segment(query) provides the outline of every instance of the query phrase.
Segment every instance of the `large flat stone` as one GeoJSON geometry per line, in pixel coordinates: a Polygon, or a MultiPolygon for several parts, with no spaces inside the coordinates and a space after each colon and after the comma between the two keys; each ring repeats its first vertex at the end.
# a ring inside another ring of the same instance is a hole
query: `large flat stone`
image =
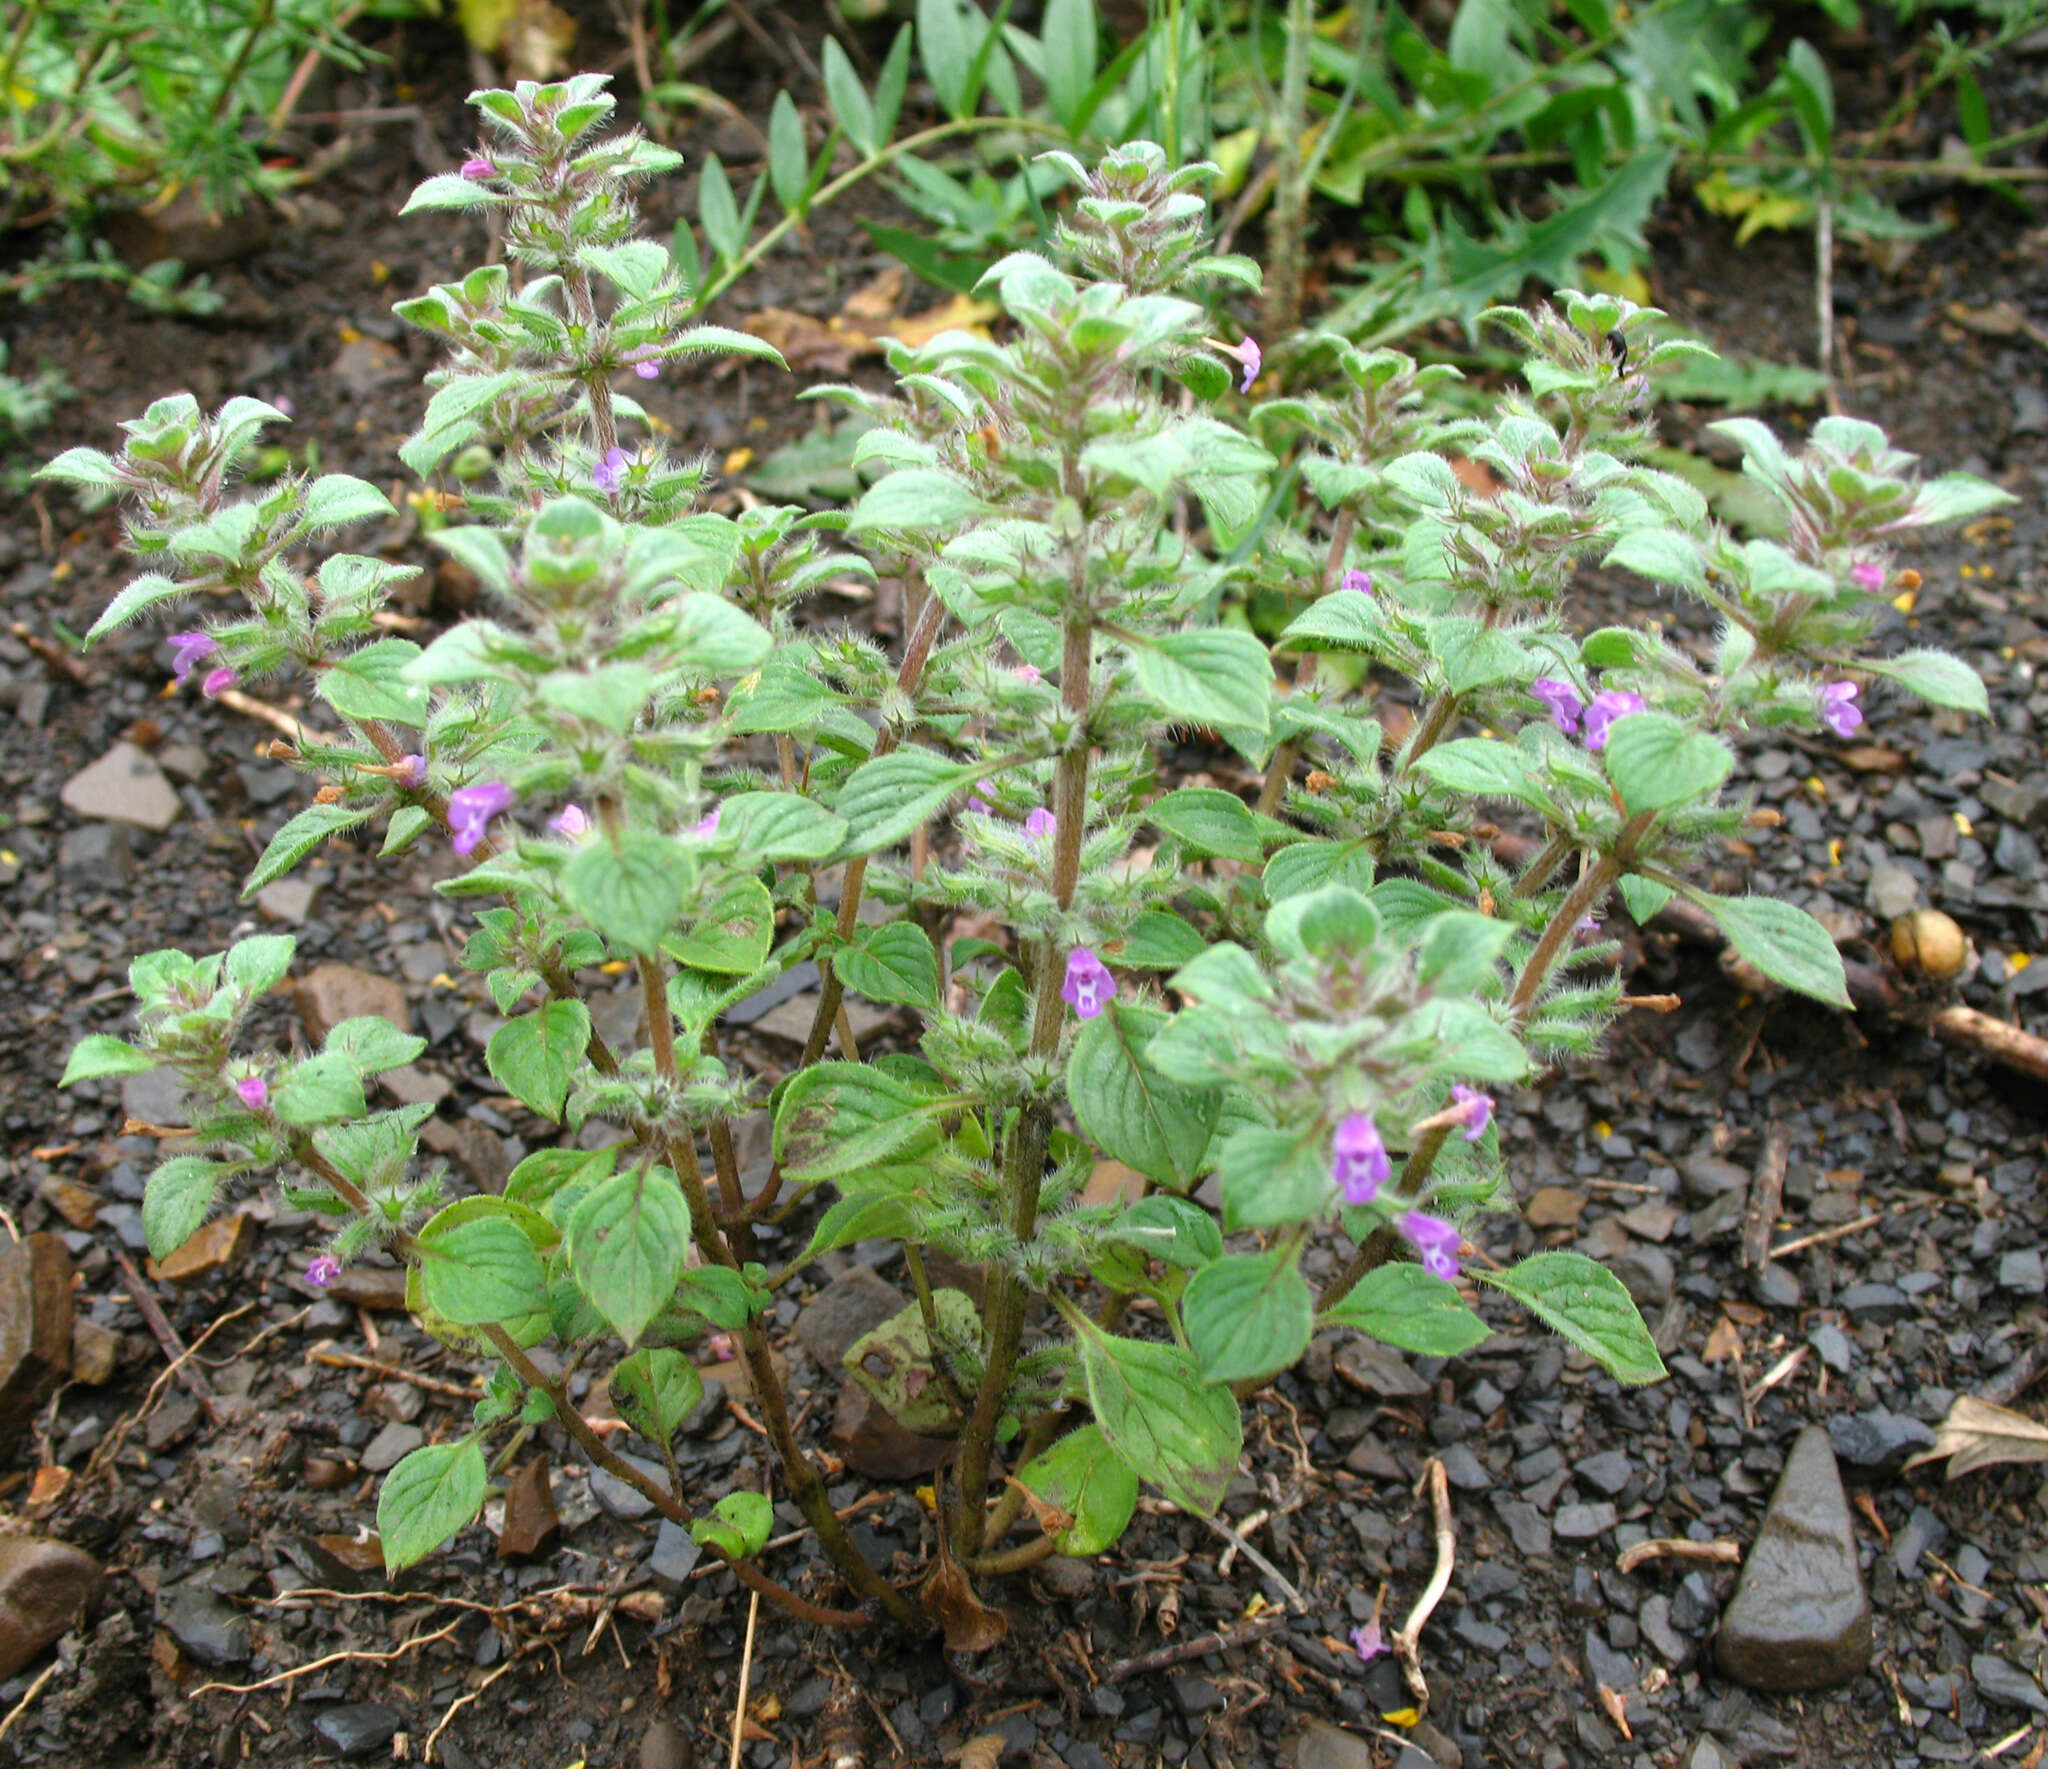
{"type": "Polygon", "coordinates": [[[295,984],[301,1019],[310,1038],[322,1042],[333,1026],[352,1018],[381,1015],[402,1031],[412,1032],[410,1008],[404,988],[390,977],[349,965],[333,963],[320,965],[295,984]]]}
{"type": "Polygon", "coordinates": [[[130,742],[117,742],[103,757],[71,777],[59,792],[62,804],[79,816],[101,821],[124,823],[158,832],[166,831],[181,815],[182,805],[176,790],[148,754],[130,742]]]}
{"type": "Polygon", "coordinates": [[[64,1634],[97,1599],[101,1588],[101,1570],[91,1555],[62,1542],[31,1537],[0,1537],[0,1681],[8,1680],[64,1634]]]}
{"type": "Polygon", "coordinates": [[[73,1327],[72,1264],[63,1242],[53,1233],[38,1233],[0,1249],[0,1457],[5,1457],[32,1427],[37,1413],[69,1368],[73,1327]]]}
{"type": "Polygon", "coordinates": [[[1852,1522],[1827,1430],[1817,1425],[1805,1428],[1796,1440],[1744,1566],[1736,1593],[1723,1617],[1714,1647],[1723,1674],[1751,1688],[1775,1692],[1815,1691],[1848,1682],[1867,1670],[1873,1649],[1870,1611],[1859,1568],[1852,1522]]]}

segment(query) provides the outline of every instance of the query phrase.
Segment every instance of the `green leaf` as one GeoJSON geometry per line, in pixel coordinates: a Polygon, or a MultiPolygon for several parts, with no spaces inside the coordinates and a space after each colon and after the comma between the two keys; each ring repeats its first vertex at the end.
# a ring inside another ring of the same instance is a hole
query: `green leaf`
{"type": "Polygon", "coordinates": [[[1191,1355],[1181,1347],[1109,1336],[1091,1327],[1078,1334],[1077,1343],[1089,1402],[1104,1440],[1127,1469],[1156,1485],[1172,1502],[1197,1515],[1214,1516],[1235,1474],[1244,1444],[1239,1406],[1228,1388],[1207,1383],[1191,1355]]]}
{"type": "Polygon", "coordinates": [[[1374,885],[1374,860],[1370,847],[1363,842],[1301,840],[1279,850],[1265,866],[1261,881],[1269,901],[1276,903],[1294,895],[1306,894],[1333,884],[1368,892],[1374,885]]]}
{"type": "Polygon", "coordinates": [[[487,1069],[500,1084],[540,1116],[559,1122],[564,1111],[570,1082],[588,1046],[591,1033],[590,1012],[580,1000],[550,1001],[534,1012],[506,1022],[491,1037],[486,1050],[487,1069]]]}
{"type": "Polygon", "coordinates": [[[344,474],[329,474],[315,479],[305,490],[301,520],[307,529],[328,529],[375,518],[394,518],[397,512],[381,491],[366,481],[344,474]]]}
{"type": "Polygon", "coordinates": [[[925,1222],[920,1198],[903,1193],[893,1192],[876,1195],[861,1193],[837,1199],[822,1215],[803,1257],[807,1264],[826,1252],[867,1239],[917,1240],[925,1222]]]}
{"type": "Polygon", "coordinates": [[[927,77],[949,116],[958,122],[968,115],[968,93],[974,55],[958,0],[917,0],[917,44],[927,77]]]}
{"type": "Polygon", "coordinates": [[[1164,911],[1148,910],[1140,914],[1122,943],[1111,953],[1119,967],[1170,970],[1187,965],[1207,948],[1200,932],[1180,917],[1164,911]]]}
{"type": "Polygon", "coordinates": [[[1321,1138],[1249,1123],[1232,1132],[1218,1150],[1217,1168],[1223,1182],[1226,1230],[1285,1226],[1317,1218],[1328,1212],[1332,1187],[1329,1150],[1321,1138]]]}
{"type": "Polygon", "coordinates": [[[1266,647],[1255,635],[1239,629],[1213,628],[1132,640],[1132,664],[1140,691],[1161,715],[1182,723],[1249,731],[1262,736],[1269,730],[1273,672],[1266,647]]]}
{"type": "Polygon", "coordinates": [[[420,210],[477,208],[490,206],[505,199],[480,184],[455,172],[433,175],[417,186],[400,213],[409,214],[420,210]]]}
{"type": "MultiPolygon", "coordinates": [[[[1655,581],[1697,589],[1705,584],[1705,571],[1698,543],[1684,535],[1662,528],[1643,528],[1624,534],[1603,560],[1604,568],[1622,567],[1655,581]]],[[[1597,658],[1589,647],[1585,653],[1586,661],[1594,667],[1616,667],[1597,658]]]]}
{"type": "Polygon", "coordinates": [[[941,1135],[926,1108],[931,1101],[882,1070],[863,1063],[821,1063],[801,1070],[782,1088],[777,1105],[773,1153],[791,1180],[807,1184],[912,1160],[936,1147],[941,1135]]]}
{"type": "Polygon", "coordinates": [[[231,1166],[194,1156],[177,1156],[158,1165],[146,1182],[141,1214],[148,1252],[160,1261],[181,1246],[204,1225],[212,1211],[219,1186],[233,1170],[231,1166]]]}
{"type": "Polygon", "coordinates": [[[778,91],[770,111],[767,135],[769,176],[777,200],[788,213],[800,215],[808,186],[809,160],[801,117],[788,91],[778,91]]]}
{"type": "Polygon", "coordinates": [[[1842,959],[1826,929],[1811,914],[1779,899],[1753,896],[1728,899],[1690,890],[1686,894],[1712,914],[1736,953],[1776,983],[1841,1009],[1851,1009],[1842,959]]]}
{"type": "Polygon", "coordinates": [[[741,1274],[720,1265],[705,1265],[685,1270],[673,1304],[701,1315],[714,1326],[729,1332],[741,1330],[765,1303],[764,1294],[752,1288],[741,1274]]]}
{"type": "Polygon", "coordinates": [[[1465,738],[1439,744],[1416,759],[1415,769],[1452,791],[1484,797],[1514,799],[1540,809],[1544,803],[1542,790],[1531,770],[1530,759],[1524,752],[1509,743],[1481,738],[1465,738]]]}
{"type": "Polygon", "coordinates": [[[120,1039],[105,1034],[93,1034],[83,1039],[73,1048],[59,1083],[59,1087],[67,1087],[82,1081],[144,1073],[157,1067],[156,1060],[150,1053],[136,1049],[120,1039]]]}
{"type": "Polygon", "coordinates": [[[888,474],[863,494],[845,530],[851,538],[883,531],[912,534],[949,529],[992,513],[992,507],[954,475],[937,469],[903,468],[888,474]]]}
{"type": "Polygon", "coordinates": [[[744,248],[746,230],[733,194],[729,179],[716,153],[706,153],[700,168],[698,191],[698,213],[707,241],[723,263],[730,264],[744,248]]]}
{"type": "Polygon", "coordinates": [[[421,1282],[428,1305],[445,1319],[461,1327],[502,1323],[544,1307],[542,1265],[525,1230],[507,1215],[485,1215],[460,1221],[437,1233],[424,1233],[419,1237],[421,1282]]]}
{"type": "Polygon", "coordinates": [[[223,971],[226,981],[245,995],[252,998],[266,994],[287,975],[295,949],[295,937],[286,935],[266,935],[239,941],[226,952],[223,971]]]}
{"type": "Polygon", "coordinates": [[[693,1540],[717,1549],[733,1560],[746,1559],[759,1552],[769,1539],[773,1522],[773,1507],[767,1496],[746,1490],[727,1494],[716,1503],[712,1515],[694,1520],[690,1527],[693,1540]]]}
{"type": "Polygon", "coordinates": [[[1156,1194],[1131,1203],[1102,1231],[1104,1239],[1184,1269],[1198,1269],[1223,1255],[1222,1236],[1209,1210],[1186,1199],[1168,1194],[1156,1194]]]}
{"type": "Polygon", "coordinates": [[[856,944],[834,955],[832,967],[844,986],[872,1002],[907,1004],[934,1011],[938,1006],[938,958],[927,933],[914,922],[904,920],[864,929],[856,944]]]}
{"type": "Polygon", "coordinates": [[[1082,130],[1081,113],[1095,75],[1099,46],[1099,29],[1094,0],[1049,0],[1043,15],[1041,38],[1043,53],[1042,74],[1049,111],[1071,133],[1078,136],[1082,130]]]}
{"type": "Polygon", "coordinates": [[[974,767],[954,763],[933,751],[911,745],[857,766],[841,788],[835,809],[850,828],[842,857],[871,854],[902,841],[919,825],[935,817],[949,798],[976,777],[974,767]]]}
{"type": "Polygon", "coordinates": [[[1608,775],[1629,813],[1662,810],[1706,798],[1724,781],[1734,766],[1733,752],[1715,736],[1692,731],[1678,718],[1658,712],[1643,712],[1622,717],[1611,726],[1603,753],[1608,775]]]}
{"type": "Polygon", "coordinates": [[[644,1348],[629,1355],[613,1368],[608,1391],[625,1419],[646,1438],[658,1444],[667,1443],[703,1396],[703,1382],[686,1355],[671,1349],[644,1348]]]}
{"type": "Polygon", "coordinates": [[[401,1030],[379,1014],[352,1018],[334,1025],[322,1046],[327,1053],[339,1055],[361,1075],[380,1073],[410,1063],[425,1051],[427,1040],[401,1030]]]}
{"type": "Polygon", "coordinates": [[[392,1468],[381,1489],[377,1510],[378,1531],[388,1572],[395,1573],[418,1562],[468,1525],[480,1511],[487,1492],[487,1469],[479,1443],[473,1437],[449,1444],[427,1445],[411,1452],[392,1468]]]}
{"type": "Polygon", "coordinates": [[[361,1077],[354,1065],[339,1053],[325,1053],[300,1060],[285,1071],[272,1096],[272,1107],[279,1120],[285,1124],[307,1126],[344,1121],[364,1116],[369,1111],[363,1093],[361,1077]]]}
{"type": "Polygon", "coordinates": [[[276,832],[242,888],[240,896],[246,902],[266,885],[285,875],[322,842],[367,820],[373,813],[371,808],[352,808],[339,803],[328,804],[314,803],[292,817],[276,832]]]}
{"type": "Polygon", "coordinates": [[[784,862],[825,859],[839,848],[847,833],[844,820],[813,800],[794,793],[752,792],[729,796],[720,804],[720,832],[733,838],[738,850],[752,861],[784,862]]]}
{"type": "Polygon", "coordinates": [[[1202,1170],[1202,1159],[1221,1109],[1222,1090],[1189,1087],[1165,1078],[1146,1060],[1146,1048],[1169,1018],[1156,1010],[1112,1002],[1109,1011],[1084,1024],[1069,1058],[1067,1081],[1070,1102],[1080,1129],[1109,1155],[1177,1192],[1188,1190],[1202,1170]]]}
{"type": "Polygon", "coordinates": [[[766,888],[755,878],[749,876],[730,879],[711,900],[688,931],[670,942],[668,948],[678,961],[715,974],[745,976],[762,967],[772,946],[774,933],[774,904],[766,888]]]}
{"type": "Polygon", "coordinates": [[[1017,1478],[1026,1488],[1073,1520],[1053,1536],[1060,1553],[1082,1558],[1104,1552],[1120,1538],[1134,1513],[1139,1490],[1138,1478],[1116,1456],[1095,1424],[1083,1424],[1018,1470],[1017,1478]]]}
{"type": "Polygon", "coordinates": [[[1198,855],[1212,855],[1258,865],[1264,858],[1264,845],[1259,818],[1234,794],[1219,788],[1183,788],[1156,799],[1143,813],[1148,821],[1173,836],[1198,855]]]}
{"type": "Polygon", "coordinates": [[[157,573],[149,573],[137,577],[120,591],[95,622],[86,635],[88,643],[132,620],[150,608],[175,598],[188,596],[193,592],[185,582],[157,573]]]}
{"type": "Polygon", "coordinates": [[[627,828],[616,851],[609,840],[591,840],[579,848],[560,873],[560,886],[571,907],[612,945],[645,957],[654,957],[679,916],[694,882],[693,868],[677,844],[652,832],[627,828]]]}
{"type": "Polygon", "coordinates": [[[1419,1265],[1396,1262],[1371,1270],[1339,1303],[1319,1315],[1319,1324],[1353,1327],[1388,1345],[1423,1356],[1452,1357],[1474,1348],[1491,1336],[1487,1324],[1465,1303],[1453,1285],[1423,1270],[1419,1265]]]}
{"type": "Polygon", "coordinates": [[[653,1167],[614,1175],[593,1189],[570,1217],[567,1234],[570,1267],[580,1287],[629,1347],[669,1301],[682,1278],[691,1232],[690,1212],[675,1178],[665,1168],[653,1167]]]}
{"type": "Polygon", "coordinates": [[[1938,650],[1924,649],[1905,652],[1891,658],[1862,665],[1873,674],[1895,682],[1930,704],[1990,716],[1986,687],[1977,672],[1960,659],[1938,650]]]}
{"type": "Polygon", "coordinates": [[[588,1151],[558,1146],[539,1149],[523,1158],[509,1173],[502,1197],[538,1209],[574,1181],[609,1178],[615,1165],[619,1144],[588,1151]]]}
{"type": "Polygon", "coordinates": [[[1670,900],[1675,893],[1671,887],[1637,874],[1628,874],[1619,879],[1619,889],[1631,917],[1640,925],[1646,925],[1670,900]]]}
{"type": "Polygon", "coordinates": [[[1513,1296],[1542,1321],[1588,1353],[1620,1381],[1636,1385],[1663,1379],[1666,1370],[1632,1298],[1619,1279],[1592,1259],[1570,1251],[1538,1254],[1503,1272],[1475,1268],[1471,1275],[1513,1296]]]}
{"type": "Polygon", "coordinates": [[[879,150],[881,141],[874,110],[863,85],[836,38],[826,34],[821,52],[823,79],[828,103],[835,119],[848,139],[864,157],[873,157],[879,150]]]}
{"type": "Polygon", "coordinates": [[[1197,1270],[1182,1297],[1182,1317],[1190,1345],[1208,1381],[1222,1383],[1268,1378],[1293,1365],[1307,1349],[1314,1326],[1313,1296],[1297,1265],[1298,1247],[1276,1247],[1260,1254],[1227,1255],[1197,1270]]]}

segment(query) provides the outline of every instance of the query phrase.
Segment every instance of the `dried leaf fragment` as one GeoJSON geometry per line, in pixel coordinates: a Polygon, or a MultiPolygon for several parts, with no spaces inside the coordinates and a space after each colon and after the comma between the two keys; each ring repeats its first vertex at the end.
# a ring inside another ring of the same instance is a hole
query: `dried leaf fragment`
{"type": "Polygon", "coordinates": [[[1931,1462],[1948,1459],[1947,1478],[1951,1480],[1985,1467],[2005,1463],[2048,1462],[2048,1427],[2022,1413],[1965,1395],[1957,1397],[1937,1432],[1934,1446],[1905,1463],[1906,1470],[1931,1462]]]}

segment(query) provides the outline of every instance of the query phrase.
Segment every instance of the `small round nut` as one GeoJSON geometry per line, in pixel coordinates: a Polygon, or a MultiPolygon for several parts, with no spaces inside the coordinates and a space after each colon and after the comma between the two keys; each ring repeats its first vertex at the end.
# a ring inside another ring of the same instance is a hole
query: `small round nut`
{"type": "Polygon", "coordinates": [[[1969,961],[1970,947],[1966,934],[1952,918],[1939,911],[1921,908],[1897,919],[1890,928],[1890,941],[1893,958],[1902,970],[1946,982],[1960,974],[1969,961]]]}

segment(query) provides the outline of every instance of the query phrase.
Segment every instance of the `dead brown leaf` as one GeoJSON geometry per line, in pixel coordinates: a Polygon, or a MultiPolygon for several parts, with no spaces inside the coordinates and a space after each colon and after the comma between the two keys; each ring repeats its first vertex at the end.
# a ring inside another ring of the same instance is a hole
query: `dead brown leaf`
{"type": "Polygon", "coordinates": [[[1006,1735],[995,1732],[980,1735],[968,1741],[962,1748],[957,1759],[959,1769],[995,1769],[1000,1761],[1007,1743],[1006,1735]]]}
{"type": "Polygon", "coordinates": [[[1934,1447],[1908,1460],[1906,1470],[1931,1462],[1948,1459],[1947,1479],[1953,1480],[1981,1468],[2006,1463],[2022,1464],[2048,1461],[2048,1427],[2022,1413],[1966,1395],[1958,1396],[1937,1432],[1934,1447]]]}
{"type": "Polygon", "coordinates": [[[979,1602],[966,1572],[950,1554],[943,1554],[919,1593],[924,1606],[943,1627],[946,1651],[976,1653],[991,1650],[1005,1639],[1010,1628],[1005,1615],[979,1602]]]}
{"type": "Polygon", "coordinates": [[[1739,1356],[1742,1348],[1740,1331],[1736,1324],[1724,1316],[1718,1321],[1709,1335],[1701,1354],[1702,1361],[1708,1363],[1739,1356]]]}

